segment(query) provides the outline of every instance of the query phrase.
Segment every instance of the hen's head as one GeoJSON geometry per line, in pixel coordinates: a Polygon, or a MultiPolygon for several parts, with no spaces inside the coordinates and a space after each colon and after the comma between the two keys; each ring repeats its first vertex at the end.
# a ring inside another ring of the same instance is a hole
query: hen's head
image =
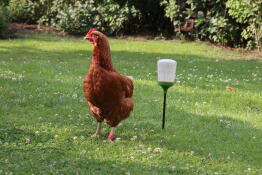
{"type": "Polygon", "coordinates": [[[91,28],[84,38],[85,40],[89,40],[91,44],[92,43],[95,46],[100,46],[104,44],[108,44],[107,37],[102,33],[98,31],[94,28],[91,28]]]}

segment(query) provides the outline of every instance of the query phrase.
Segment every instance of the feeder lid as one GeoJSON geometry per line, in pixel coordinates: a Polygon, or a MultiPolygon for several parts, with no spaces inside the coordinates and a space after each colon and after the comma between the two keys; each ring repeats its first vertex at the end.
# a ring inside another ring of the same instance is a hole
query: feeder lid
{"type": "Polygon", "coordinates": [[[170,64],[175,63],[176,65],[176,61],[171,59],[162,59],[158,60],[158,63],[163,63],[161,62],[166,63],[172,63],[170,64]]]}

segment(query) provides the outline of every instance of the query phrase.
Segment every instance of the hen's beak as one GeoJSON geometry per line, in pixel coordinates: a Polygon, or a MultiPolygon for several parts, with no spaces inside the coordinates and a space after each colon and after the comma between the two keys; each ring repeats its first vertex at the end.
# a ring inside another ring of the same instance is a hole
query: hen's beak
{"type": "Polygon", "coordinates": [[[86,40],[90,40],[92,38],[87,35],[82,39],[86,40]]]}
{"type": "Polygon", "coordinates": [[[88,35],[87,35],[82,39],[87,40],[88,40],[92,43],[94,43],[94,42],[93,38],[88,35]]]}

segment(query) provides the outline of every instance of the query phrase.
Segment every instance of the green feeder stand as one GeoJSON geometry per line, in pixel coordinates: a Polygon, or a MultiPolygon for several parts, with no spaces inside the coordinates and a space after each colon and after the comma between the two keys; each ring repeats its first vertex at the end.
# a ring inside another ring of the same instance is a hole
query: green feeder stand
{"type": "Polygon", "coordinates": [[[162,59],[157,62],[158,76],[158,83],[162,88],[164,92],[163,110],[162,127],[163,130],[165,126],[165,116],[166,102],[166,98],[167,90],[172,86],[173,86],[175,78],[176,68],[177,62],[173,60],[169,59],[162,59]]]}

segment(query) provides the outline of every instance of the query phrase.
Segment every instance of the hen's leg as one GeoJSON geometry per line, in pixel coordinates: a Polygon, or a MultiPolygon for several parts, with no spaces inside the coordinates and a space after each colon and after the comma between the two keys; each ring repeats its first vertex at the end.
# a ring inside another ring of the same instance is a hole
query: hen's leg
{"type": "Polygon", "coordinates": [[[116,127],[112,127],[109,135],[108,136],[108,140],[109,140],[113,141],[115,138],[114,134],[116,127]]]}
{"type": "Polygon", "coordinates": [[[97,130],[96,131],[91,137],[99,137],[101,135],[102,127],[102,122],[98,122],[97,130]]]}

